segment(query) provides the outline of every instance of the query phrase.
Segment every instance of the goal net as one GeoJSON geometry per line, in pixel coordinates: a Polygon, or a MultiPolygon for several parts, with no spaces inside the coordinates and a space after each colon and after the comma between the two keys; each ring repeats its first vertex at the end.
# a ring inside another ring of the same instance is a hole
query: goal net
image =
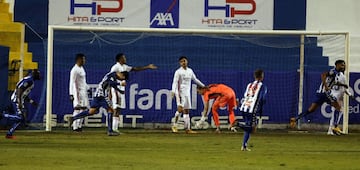
{"type": "MultiPolygon", "coordinates": [[[[187,56],[189,60],[189,67],[193,69],[197,77],[205,84],[222,83],[232,87],[236,93],[237,98],[242,98],[247,83],[253,80],[253,71],[258,68],[265,70],[265,78],[264,82],[268,88],[267,102],[264,108],[262,123],[277,126],[287,127],[289,119],[308,107],[314,99],[314,94],[320,83],[320,74],[332,68],[336,59],[342,59],[347,61],[348,37],[347,32],[318,32],[296,31],[245,31],[157,29],[104,28],[53,26],[49,26],[47,71],[46,130],[51,131],[51,126],[66,126],[67,117],[72,114],[72,106],[68,99],[69,72],[74,64],[75,53],[83,53],[87,56],[85,66],[87,82],[93,90],[115,62],[115,55],[123,52],[127,58],[127,64],[131,66],[142,66],[152,63],[158,66],[158,70],[149,70],[137,72],[132,72],[126,86],[126,109],[122,110],[121,126],[153,128],[161,128],[169,126],[176,109],[175,101],[171,99],[170,91],[174,72],[179,67],[178,58],[183,55],[187,56]]],[[[192,109],[190,113],[193,122],[199,119],[203,106],[202,98],[196,92],[196,85],[193,84],[191,92],[192,102],[192,109]]],[[[324,105],[315,113],[310,116],[311,123],[320,124],[328,124],[332,108],[324,105]]],[[[101,110],[98,114],[85,120],[85,126],[105,126],[105,110],[101,110]]],[[[227,125],[227,116],[226,109],[222,109],[219,114],[223,126],[227,125]]],[[[208,116],[209,128],[212,124],[212,114],[208,116]]],[[[347,111],[345,102],[345,110],[344,123],[347,124],[346,115],[347,111]]],[[[236,110],[237,119],[242,119],[241,114],[236,110]]]]}

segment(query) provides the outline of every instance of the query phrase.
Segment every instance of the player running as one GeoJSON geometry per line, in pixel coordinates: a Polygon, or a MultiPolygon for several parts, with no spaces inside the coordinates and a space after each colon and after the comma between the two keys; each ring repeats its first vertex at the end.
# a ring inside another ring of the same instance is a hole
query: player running
{"type": "MultiPolygon", "coordinates": [[[[344,60],[337,60],[335,63],[335,67],[331,69],[327,72],[322,73],[321,75],[322,83],[321,83],[319,88],[316,92],[316,99],[307,110],[301,113],[295,118],[291,118],[290,121],[290,127],[295,128],[296,122],[300,119],[311,113],[312,113],[321,105],[326,102],[335,108],[334,115],[336,117],[336,121],[339,116],[341,111],[341,105],[339,104],[337,96],[334,96],[334,94],[331,89],[334,88],[340,87],[342,86],[346,87],[348,86],[337,81],[341,75],[340,73],[344,71],[346,66],[344,60]]],[[[342,132],[340,128],[335,126],[332,130],[337,134],[341,134],[342,132]]]]}
{"type": "Polygon", "coordinates": [[[108,127],[108,135],[111,136],[118,136],[119,134],[118,132],[114,132],[112,129],[112,119],[114,111],[112,108],[110,99],[109,98],[110,89],[111,87],[116,89],[116,90],[120,91],[121,90],[116,87],[120,84],[116,81],[119,80],[127,80],[128,76],[128,72],[109,72],[111,73],[107,73],[99,84],[96,90],[95,95],[92,101],[90,106],[90,110],[87,110],[80,113],[69,119],[69,123],[72,124],[74,120],[80,119],[85,117],[88,116],[98,113],[100,107],[102,107],[107,110],[108,114],[107,113],[108,127]]]}
{"type": "MultiPolygon", "coordinates": [[[[74,116],[88,109],[89,105],[88,93],[89,87],[86,82],[86,73],[83,66],[84,66],[85,62],[85,55],[80,53],[76,55],[75,60],[75,64],[72,68],[70,73],[69,90],[70,99],[73,104],[73,116],[74,116]]],[[[72,125],[73,127],[73,131],[76,132],[80,132],[82,131],[82,127],[83,119],[79,119],[74,121],[72,125]]]]}
{"type": "Polygon", "coordinates": [[[216,127],[216,132],[220,134],[220,127],[218,110],[220,107],[224,107],[227,106],[229,114],[229,118],[230,126],[229,126],[232,131],[236,131],[235,126],[234,128],[235,118],[234,109],[236,106],[236,96],[234,90],[228,86],[227,86],[223,84],[211,84],[207,87],[197,87],[197,92],[201,95],[203,96],[204,102],[204,108],[203,110],[201,119],[197,122],[196,121],[196,126],[199,127],[203,124],[207,116],[208,111],[210,106],[209,105],[209,100],[211,99],[215,99],[211,110],[213,115],[213,119],[215,123],[216,127]]]}
{"type": "MultiPolygon", "coordinates": [[[[111,97],[112,105],[114,112],[113,121],[112,126],[113,124],[113,131],[118,132],[119,121],[119,117],[121,110],[126,108],[125,97],[125,92],[126,80],[123,80],[119,81],[119,85],[116,87],[120,90],[119,91],[114,88],[111,88],[111,97]]],[[[113,65],[110,72],[120,72],[127,71],[125,72],[136,71],[140,71],[150,69],[157,69],[157,66],[150,64],[146,66],[138,67],[133,67],[126,64],[126,58],[125,54],[121,53],[120,53],[115,56],[116,62],[117,63],[113,65]]]]}
{"type": "MultiPolygon", "coordinates": [[[[351,93],[348,88],[348,85],[346,85],[346,78],[342,70],[336,77],[335,80],[336,84],[332,86],[330,96],[332,96],[336,98],[336,99],[342,109],[343,103],[343,98],[344,94],[345,94],[349,95],[353,100],[354,98],[354,97],[351,93]]],[[[327,135],[334,135],[334,134],[338,135],[342,134],[340,129],[338,127],[341,117],[343,113],[341,111],[337,116],[335,112],[334,111],[331,117],[330,122],[330,123],[327,135]]]]}
{"type": "Polygon", "coordinates": [[[244,94],[244,98],[241,101],[240,111],[242,112],[245,123],[246,124],[240,123],[239,122],[239,127],[243,129],[245,131],[243,139],[243,141],[241,149],[243,151],[249,151],[251,150],[247,147],[248,141],[250,137],[250,133],[255,132],[256,124],[256,114],[258,114],[262,117],[263,106],[265,103],[265,99],[267,92],[267,88],[262,82],[264,78],[264,71],[259,69],[254,72],[254,76],[255,80],[251,83],[248,84],[246,90],[244,94]]]}
{"type": "Polygon", "coordinates": [[[191,124],[190,120],[189,109],[191,109],[191,96],[190,92],[191,86],[191,80],[192,80],[199,86],[204,87],[205,85],[198,79],[197,79],[195,74],[192,69],[188,67],[188,60],[186,56],[181,56],[179,59],[180,68],[176,70],[174,76],[172,86],[172,97],[176,96],[175,97],[177,106],[177,110],[174,117],[174,122],[172,126],[172,132],[176,133],[177,132],[178,132],[177,128],[177,124],[180,114],[183,114],[184,124],[185,130],[186,128],[186,133],[197,133],[191,130],[191,124]]]}
{"type": "Polygon", "coordinates": [[[11,97],[11,101],[16,114],[13,115],[4,113],[0,115],[0,119],[5,118],[6,118],[11,121],[12,124],[11,127],[7,133],[5,137],[9,139],[13,139],[16,137],[13,134],[18,126],[23,122],[25,122],[26,118],[26,111],[24,106],[25,102],[28,102],[35,106],[38,104],[30,98],[29,95],[34,86],[34,81],[36,80],[40,80],[40,72],[36,69],[29,71],[28,75],[21,80],[17,83],[16,88],[11,97]]]}

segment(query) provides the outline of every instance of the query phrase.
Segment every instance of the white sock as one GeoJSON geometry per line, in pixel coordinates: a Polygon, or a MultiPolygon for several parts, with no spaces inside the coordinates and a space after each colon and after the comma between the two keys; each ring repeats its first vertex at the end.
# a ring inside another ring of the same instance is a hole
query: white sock
{"type": "Polygon", "coordinates": [[[190,129],[190,118],[189,114],[185,114],[183,115],[184,123],[184,128],[186,129],[190,129]]]}
{"type": "Polygon", "coordinates": [[[177,111],[176,110],[174,117],[173,127],[174,126],[176,126],[178,122],[180,113],[177,111]]]}
{"type": "MultiPolygon", "coordinates": [[[[74,130],[78,128],[78,124],[76,119],[72,124],[73,128],[73,130],[74,130]]],[[[79,110],[74,110],[73,112],[73,116],[77,115],[79,112],[79,110]]]]}
{"type": "Polygon", "coordinates": [[[113,117],[113,122],[112,127],[113,125],[112,129],[115,131],[118,131],[119,123],[119,117],[113,117]]]}

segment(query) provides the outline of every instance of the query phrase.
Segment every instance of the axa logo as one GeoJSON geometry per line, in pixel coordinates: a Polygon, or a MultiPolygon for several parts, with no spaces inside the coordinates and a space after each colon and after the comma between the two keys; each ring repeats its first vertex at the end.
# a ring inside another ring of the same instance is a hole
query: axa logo
{"type": "Polygon", "coordinates": [[[179,24],[179,0],[151,0],[150,24],[151,29],[152,28],[178,28],[179,24]]]}
{"type": "MultiPolygon", "coordinates": [[[[237,15],[251,15],[255,13],[256,9],[256,4],[255,0],[226,0],[225,4],[222,6],[218,6],[209,4],[209,1],[212,1],[210,0],[205,0],[204,11],[204,16],[207,17],[209,16],[209,12],[214,11],[224,11],[225,15],[225,17],[234,17],[237,15]],[[248,7],[245,9],[241,8],[243,9],[235,8],[235,6],[239,7],[237,6],[242,5],[248,7]]],[[[213,1],[215,1],[215,0],[211,0],[213,1]]]]}
{"type": "Polygon", "coordinates": [[[172,26],[176,25],[174,24],[174,20],[172,14],[173,13],[157,13],[153,19],[152,19],[150,24],[153,25],[155,21],[156,23],[157,21],[157,25],[160,26],[167,26],[165,25],[170,24],[172,26]]]}
{"type": "Polygon", "coordinates": [[[123,0],[87,0],[90,2],[88,3],[83,3],[83,0],[81,3],[77,1],[78,2],[74,2],[77,0],[70,0],[70,14],[73,15],[75,14],[75,10],[79,8],[86,8],[91,9],[91,14],[94,15],[100,15],[103,13],[116,13],[120,12],[123,8],[123,0]],[[111,7],[104,7],[104,3],[111,3],[111,7]]]}

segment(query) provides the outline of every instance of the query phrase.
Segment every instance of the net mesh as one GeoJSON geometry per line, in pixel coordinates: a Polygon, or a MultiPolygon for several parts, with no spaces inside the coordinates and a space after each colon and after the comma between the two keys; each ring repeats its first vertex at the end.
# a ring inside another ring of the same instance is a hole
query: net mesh
{"type": "MultiPolygon", "coordinates": [[[[287,123],[290,117],[298,113],[298,107],[300,48],[300,35],[240,35],[202,34],[146,33],[142,32],[136,33],[120,32],[68,31],[55,31],[54,38],[53,113],[58,115],[58,122],[63,122],[64,115],[72,113],[72,106],[68,99],[69,72],[74,64],[75,53],[84,53],[86,57],[85,69],[87,73],[87,84],[97,84],[115,62],[115,55],[119,53],[126,53],[128,66],[142,66],[152,63],[158,66],[158,69],[139,72],[131,72],[126,91],[126,109],[122,111],[124,122],[132,122],[131,118],[125,116],[138,115],[142,116],[135,122],[140,123],[169,123],[174,114],[176,108],[175,101],[171,99],[168,93],[171,87],[174,72],[179,67],[178,58],[183,55],[188,56],[190,66],[201,81],[206,84],[223,83],[233,88],[238,98],[242,98],[247,83],[253,80],[252,74],[255,69],[260,68],[265,71],[265,78],[264,82],[268,88],[267,104],[263,108],[268,123],[287,123]]],[[[320,83],[320,73],[329,69],[335,59],[344,59],[344,35],[328,35],[326,36],[305,36],[305,64],[304,93],[304,108],[307,108],[312,101],[316,89],[320,83]]],[[[193,108],[190,115],[199,117],[203,107],[201,97],[196,94],[196,90],[192,89],[193,108]]],[[[321,114],[315,114],[315,121],[322,123],[327,122],[321,114]]],[[[221,110],[220,115],[227,116],[226,110],[221,110]]],[[[236,115],[240,116],[240,112],[236,111],[236,115]]]]}

